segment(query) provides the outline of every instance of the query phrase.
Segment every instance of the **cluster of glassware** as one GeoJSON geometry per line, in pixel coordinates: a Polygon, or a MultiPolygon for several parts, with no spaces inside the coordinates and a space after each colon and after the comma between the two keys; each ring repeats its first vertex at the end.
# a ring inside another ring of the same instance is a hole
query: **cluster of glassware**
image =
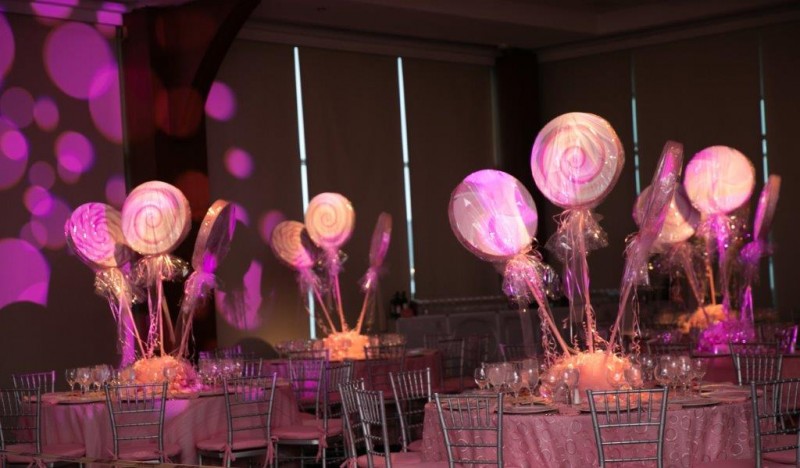
{"type": "Polygon", "coordinates": [[[282,355],[286,355],[294,352],[315,351],[324,349],[324,342],[321,340],[288,340],[277,343],[274,348],[282,355]]]}
{"type": "Polygon", "coordinates": [[[645,376],[661,386],[666,386],[674,389],[675,393],[679,393],[679,386],[683,393],[690,394],[692,380],[696,380],[700,381],[706,375],[708,368],[708,360],[701,358],[692,358],[688,355],[662,355],[657,357],[649,356],[642,356],[640,359],[645,376]]]}
{"type": "Polygon", "coordinates": [[[483,391],[490,387],[496,392],[509,391],[513,393],[515,397],[519,397],[520,392],[525,388],[533,396],[539,381],[539,362],[535,359],[524,359],[524,360],[504,362],[485,363],[474,371],[474,379],[480,390],[483,391]]]}
{"type": "Polygon", "coordinates": [[[204,385],[212,387],[217,386],[222,383],[223,379],[242,377],[244,370],[244,358],[238,357],[232,358],[201,358],[198,362],[198,376],[201,378],[204,385]]]}
{"type": "Polygon", "coordinates": [[[89,367],[69,368],[65,370],[65,380],[70,386],[70,391],[74,393],[76,384],[78,385],[82,394],[93,391],[101,391],[106,384],[113,386],[129,383],[135,383],[136,377],[133,368],[127,368],[118,370],[107,364],[101,364],[89,367]]]}

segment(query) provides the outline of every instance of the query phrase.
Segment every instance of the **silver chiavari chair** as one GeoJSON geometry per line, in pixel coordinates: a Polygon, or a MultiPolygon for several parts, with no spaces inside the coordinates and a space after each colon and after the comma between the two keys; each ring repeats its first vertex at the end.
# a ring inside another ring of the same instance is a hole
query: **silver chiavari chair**
{"type": "Polygon", "coordinates": [[[366,454],[359,457],[357,463],[359,467],[365,465],[369,468],[380,467],[416,467],[422,463],[421,453],[411,452],[391,452],[387,427],[384,395],[382,391],[358,390],[355,391],[358,410],[361,421],[361,428],[366,448],[366,454]]]}
{"type": "Polygon", "coordinates": [[[795,378],[762,382],[751,382],[750,387],[754,419],[755,467],[760,468],[764,462],[782,463],[787,465],[800,466],[800,434],[797,429],[800,422],[800,379],[795,378]]]}
{"type": "Polygon", "coordinates": [[[55,370],[50,371],[18,374],[12,374],[12,380],[15,388],[26,389],[31,389],[40,388],[42,393],[53,392],[55,391],[55,370]]]}
{"type": "Polygon", "coordinates": [[[429,368],[389,374],[401,428],[401,441],[403,451],[421,452],[423,447],[422,434],[426,404],[432,401],[431,373],[429,368]]]}
{"type": "Polygon", "coordinates": [[[255,358],[251,359],[242,359],[242,377],[255,377],[262,376],[263,368],[263,358],[255,358]]]}
{"type": "Polygon", "coordinates": [[[441,427],[444,437],[449,466],[453,468],[457,465],[490,465],[503,466],[503,407],[504,395],[500,393],[492,396],[472,395],[463,395],[457,396],[434,394],[441,427]]]}
{"type": "Polygon", "coordinates": [[[403,371],[405,367],[405,345],[380,345],[376,346],[364,346],[366,360],[367,374],[366,385],[369,390],[380,390],[388,393],[391,389],[389,377],[389,373],[403,371]]]}
{"type": "Polygon", "coordinates": [[[441,355],[442,368],[441,381],[438,383],[440,391],[444,393],[460,393],[464,387],[465,338],[454,338],[452,339],[442,339],[437,342],[436,347],[439,351],[441,355]]]}
{"type": "Polygon", "coordinates": [[[342,407],[342,411],[345,441],[346,455],[348,462],[348,466],[352,465],[356,465],[359,453],[364,451],[365,442],[363,436],[361,428],[361,421],[358,410],[358,406],[355,394],[356,390],[364,390],[364,379],[360,378],[339,385],[339,390],[342,407]]]}
{"type": "Polygon", "coordinates": [[[759,382],[779,379],[781,375],[783,357],[780,351],[777,343],[737,343],[739,344],[730,343],[730,349],[738,385],[746,385],[755,381],[759,382]]]}

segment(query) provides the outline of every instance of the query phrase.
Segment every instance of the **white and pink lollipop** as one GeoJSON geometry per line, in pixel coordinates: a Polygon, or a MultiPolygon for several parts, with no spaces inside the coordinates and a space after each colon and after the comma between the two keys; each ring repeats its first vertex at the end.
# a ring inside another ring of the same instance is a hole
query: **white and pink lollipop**
{"type": "Polygon", "coordinates": [[[328,192],[316,195],[309,203],[305,216],[305,225],[309,236],[313,242],[328,253],[332,252],[338,254],[338,249],[348,241],[353,232],[355,220],[355,212],[349,200],[341,194],[328,192]]]}
{"type": "Polygon", "coordinates": [[[767,242],[779,195],[781,183],[781,177],[777,175],[770,175],[760,195],[756,211],[754,222],[754,240],[767,242]]]}
{"type": "Polygon", "coordinates": [[[711,146],[697,153],[688,164],[684,178],[684,184],[688,196],[692,203],[702,214],[707,215],[727,214],[742,206],[751,197],[755,184],[755,170],[753,165],[747,157],[735,149],[724,146],[711,146]]]}
{"type": "Polygon", "coordinates": [[[281,222],[273,229],[270,241],[270,246],[273,252],[276,256],[290,267],[298,271],[309,270],[314,266],[314,260],[312,256],[304,246],[302,240],[302,233],[305,228],[303,224],[299,222],[286,220],[281,222]]]}
{"type": "Polygon", "coordinates": [[[597,115],[576,112],[564,114],[550,121],[538,134],[531,152],[531,168],[534,180],[540,191],[553,203],[563,208],[570,209],[596,206],[607,196],[618,180],[624,163],[624,150],[616,133],[609,123],[597,115]]]}
{"type": "Polygon", "coordinates": [[[124,235],[129,245],[136,251],[143,255],[159,255],[171,252],[186,238],[191,226],[191,214],[189,202],[180,190],[169,184],[159,181],[151,181],[142,184],[135,188],[127,197],[122,207],[122,227],[124,235]]]}
{"type": "MultiPolygon", "coordinates": [[[[665,246],[688,240],[693,235],[700,221],[700,214],[691,204],[682,185],[677,185],[660,233],[656,242],[656,246],[665,246]]],[[[633,216],[637,226],[641,226],[644,208],[652,190],[649,185],[640,193],[635,205],[633,216]]]]}
{"type": "Polygon", "coordinates": [[[392,223],[392,216],[388,213],[382,212],[379,216],[374,229],[371,241],[369,255],[370,267],[375,268],[379,268],[383,263],[389,247],[391,239],[392,223]]]}
{"type": "Polygon", "coordinates": [[[538,215],[533,199],[527,189],[513,176],[497,170],[481,170],[471,174],[455,188],[451,196],[449,213],[451,227],[458,240],[471,252],[483,260],[497,262],[508,260],[519,254],[530,250],[538,226],[538,215]]]}
{"type": "Polygon", "coordinates": [[[68,241],[77,255],[94,269],[103,268],[120,267],[131,261],[134,255],[130,248],[126,245],[125,240],[121,227],[121,217],[119,211],[105,203],[86,203],[75,209],[65,224],[65,231],[68,241]]]}

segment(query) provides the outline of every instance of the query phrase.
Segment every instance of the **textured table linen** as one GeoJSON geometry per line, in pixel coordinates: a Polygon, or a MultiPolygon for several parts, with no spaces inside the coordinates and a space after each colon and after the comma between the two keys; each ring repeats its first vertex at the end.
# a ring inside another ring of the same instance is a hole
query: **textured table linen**
{"type": "MultiPolygon", "coordinates": [[[[751,402],[722,404],[716,406],[668,410],[664,438],[664,467],[690,467],[697,463],[714,460],[752,457],[754,453],[752,442],[751,402]]],[[[571,416],[556,413],[533,415],[504,415],[504,441],[503,454],[506,467],[571,467],[578,468],[599,466],[591,415],[587,413],[571,416]]],[[[424,460],[429,461],[442,461],[448,459],[435,405],[429,403],[426,407],[424,427],[424,460]]],[[[642,466],[654,466],[651,461],[642,466]]]]}
{"type": "MultiPolygon", "coordinates": [[[[47,444],[72,443],[85,444],[87,457],[109,459],[113,457],[113,447],[111,423],[105,402],[86,404],[42,404],[43,441],[47,444]]],[[[188,399],[172,399],[167,401],[164,426],[164,442],[177,444],[181,449],[181,459],[171,461],[187,464],[197,464],[196,442],[203,440],[226,431],[227,421],[224,395],[188,399]]],[[[300,424],[300,416],[293,394],[288,385],[279,385],[274,397],[272,420],[272,427],[296,424],[300,424]]]]}

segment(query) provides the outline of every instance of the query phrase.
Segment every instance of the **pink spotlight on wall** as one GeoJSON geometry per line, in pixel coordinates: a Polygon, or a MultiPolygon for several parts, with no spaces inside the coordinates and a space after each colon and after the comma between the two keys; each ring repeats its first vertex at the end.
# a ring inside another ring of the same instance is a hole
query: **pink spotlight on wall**
{"type": "Polygon", "coordinates": [[[0,264],[0,309],[10,304],[21,302],[30,302],[43,306],[47,306],[47,300],[50,276],[50,268],[41,253],[27,242],[19,239],[7,238],[0,240],[0,258],[4,259],[0,264]],[[26,268],[18,268],[23,264],[26,268]]]}
{"type": "Polygon", "coordinates": [[[12,187],[22,178],[26,171],[28,158],[28,147],[27,142],[24,137],[17,129],[15,125],[7,119],[0,116],[0,190],[6,189],[12,187]]]}
{"type": "Polygon", "coordinates": [[[64,232],[64,225],[71,214],[72,210],[63,200],[50,196],[50,203],[51,205],[49,210],[41,216],[35,214],[31,219],[31,226],[34,231],[34,237],[39,246],[54,250],[62,249],[66,244],[64,232]]]}
{"type": "Polygon", "coordinates": [[[227,150],[224,156],[224,163],[226,168],[231,175],[239,179],[246,179],[252,174],[253,166],[252,157],[249,153],[242,149],[237,147],[232,147],[227,150]]]}
{"type": "Polygon", "coordinates": [[[48,216],[53,206],[53,199],[50,193],[45,189],[39,186],[30,186],[25,192],[23,196],[25,206],[31,214],[40,217],[48,216]]]}
{"type": "Polygon", "coordinates": [[[126,197],[126,189],[124,177],[121,175],[114,175],[107,180],[105,188],[105,195],[108,204],[113,206],[118,209],[121,209],[126,197]]]}
{"type": "Polygon", "coordinates": [[[92,85],[97,75],[115,66],[115,61],[108,42],[97,30],[83,23],[68,22],[54,28],[46,39],[44,49],[44,59],[47,72],[51,79],[63,92],[72,97],[83,99],[91,98],[92,85]]]}
{"type": "Polygon", "coordinates": [[[55,145],[55,151],[58,162],[59,175],[67,182],[74,183],[80,176],[91,168],[94,162],[94,152],[92,144],[86,137],[79,133],[72,131],[68,131],[61,134],[57,139],[55,145]]]}
{"type": "Polygon", "coordinates": [[[19,128],[27,127],[33,120],[33,113],[34,103],[33,98],[27,90],[19,87],[10,87],[0,97],[0,115],[4,116],[15,124],[19,128]]]}
{"type": "Polygon", "coordinates": [[[205,105],[205,111],[208,116],[219,121],[226,121],[231,119],[234,115],[236,111],[236,101],[234,93],[229,86],[219,81],[215,81],[211,87],[205,105]]]}
{"type": "Polygon", "coordinates": [[[242,282],[229,289],[220,288],[216,289],[216,303],[219,313],[228,324],[240,330],[255,330],[261,325],[261,319],[259,312],[262,302],[261,284],[263,267],[260,262],[253,260],[242,278],[242,282]]]}
{"type": "Polygon", "coordinates": [[[33,185],[39,186],[47,190],[51,189],[55,181],[55,172],[53,168],[49,163],[42,161],[38,161],[32,164],[28,172],[28,180],[33,185]]]}
{"type": "Polygon", "coordinates": [[[15,54],[15,43],[13,33],[4,15],[0,12],[0,82],[11,67],[13,63],[15,54]]]}
{"type": "Polygon", "coordinates": [[[270,210],[262,216],[259,222],[259,228],[258,230],[261,238],[265,244],[270,245],[271,238],[274,228],[280,223],[286,219],[285,215],[281,211],[275,210],[270,210]]]}
{"type": "Polygon", "coordinates": [[[58,107],[54,101],[48,96],[41,97],[35,102],[33,110],[33,116],[38,126],[45,131],[52,131],[58,126],[59,120],[59,112],[58,107]]]}
{"type": "Polygon", "coordinates": [[[72,14],[73,8],[78,4],[78,0],[49,0],[46,2],[32,2],[31,7],[34,13],[40,17],[60,19],[66,19],[72,14]]]}
{"type": "Polygon", "coordinates": [[[93,79],[90,87],[89,108],[92,119],[97,129],[110,141],[117,143],[122,142],[122,129],[119,80],[118,72],[115,67],[99,71],[93,79]]]}

